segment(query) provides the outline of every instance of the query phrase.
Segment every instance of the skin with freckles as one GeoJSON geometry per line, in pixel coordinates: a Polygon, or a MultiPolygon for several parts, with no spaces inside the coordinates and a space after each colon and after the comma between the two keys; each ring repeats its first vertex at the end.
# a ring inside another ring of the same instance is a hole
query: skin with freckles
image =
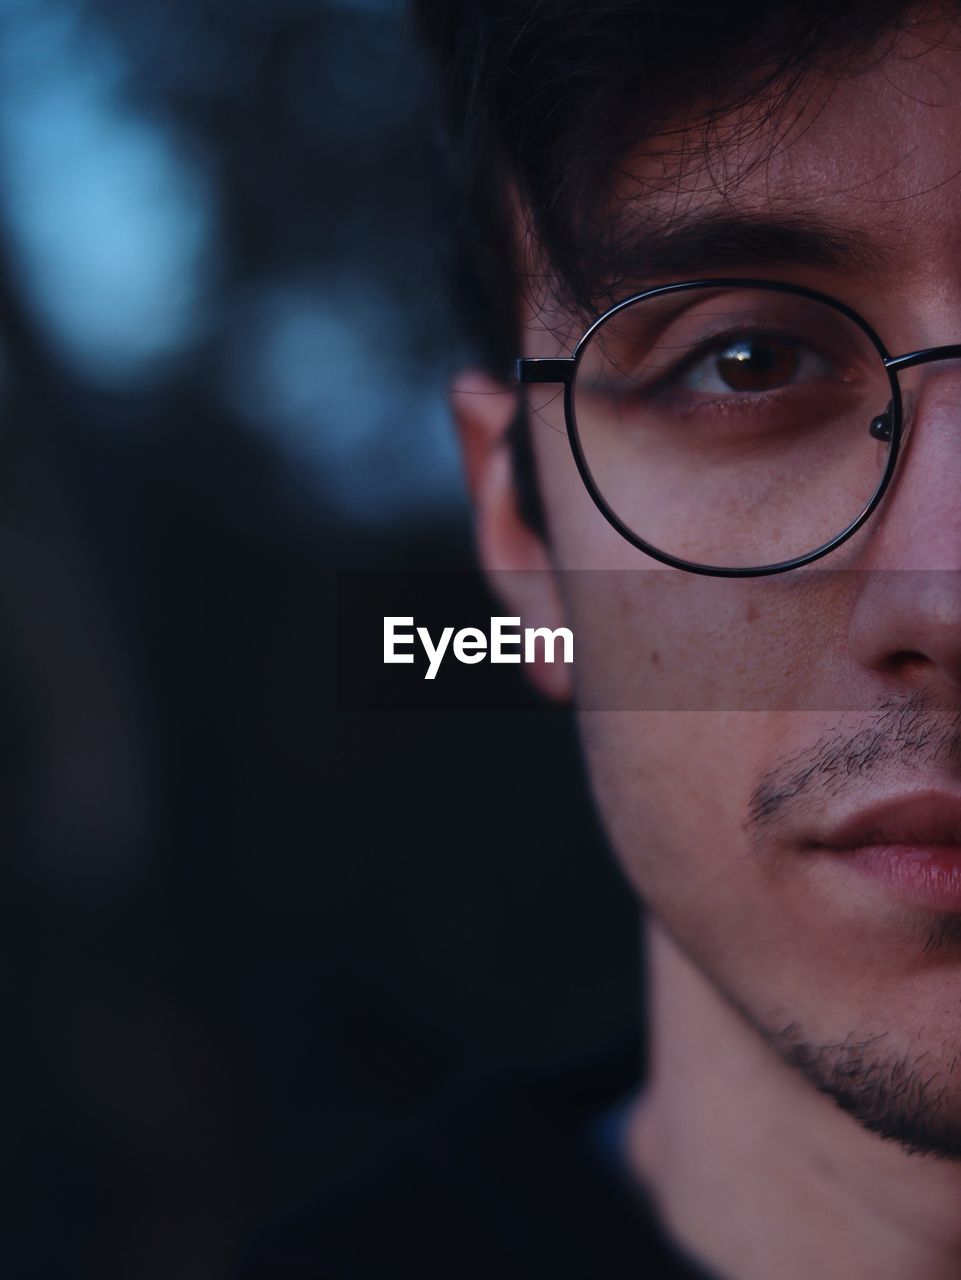
{"type": "MultiPolygon", "coordinates": [[[[461,376],[454,393],[485,565],[510,606],[529,625],[571,626],[578,642],[575,687],[560,668],[534,673],[549,695],[576,699],[590,779],[616,856],[649,912],[652,1051],[650,1081],[632,1116],[629,1156],[679,1240],[724,1276],[958,1276],[961,1262],[961,897],[949,868],[935,886],[864,871],[875,845],[959,843],[961,829],[924,834],[928,810],[953,829],[961,801],[961,360],[950,359],[903,374],[908,429],[894,481],[871,520],[825,560],[779,577],[739,581],[698,578],[659,564],[621,538],[595,508],[572,461],[557,387],[532,386],[528,404],[549,536],[543,541],[519,519],[504,435],[516,394],[472,372],[461,376]],[[910,800],[917,839],[870,817],[858,835],[836,836],[847,822],[910,800]]],[[[805,219],[849,231],[860,249],[845,263],[701,259],[692,270],[643,277],[636,287],[719,274],[792,282],[836,296],[865,316],[892,354],[961,340],[961,30],[921,9],[917,26],[841,77],[813,75],[790,109],[746,133],[737,116],[715,128],[711,147],[679,147],[670,128],[625,161],[614,200],[623,229],[662,226],[709,215],[805,219]]],[[[525,356],[566,356],[586,325],[532,286],[525,292],[525,356]]],[[[597,311],[616,300],[600,291],[597,311]]]]}

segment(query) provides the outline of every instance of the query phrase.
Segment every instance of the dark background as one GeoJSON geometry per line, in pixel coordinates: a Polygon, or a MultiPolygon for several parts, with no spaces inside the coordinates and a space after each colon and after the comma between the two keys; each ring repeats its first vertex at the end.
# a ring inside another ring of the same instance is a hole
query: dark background
{"type": "Polygon", "coordinates": [[[0,7],[0,806],[4,861],[2,990],[6,1009],[3,1275],[194,1279],[221,1276],[257,1227],[390,1142],[443,1090],[467,1077],[582,1051],[631,1027],[637,996],[633,908],[595,828],[568,719],[519,693],[517,711],[335,711],[335,570],[459,569],[457,592],[487,608],[471,566],[469,526],[443,388],[458,353],[443,291],[448,218],[433,159],[429,77],[407,34],[403,7],[371,0],[4,0],[0,7]]]}

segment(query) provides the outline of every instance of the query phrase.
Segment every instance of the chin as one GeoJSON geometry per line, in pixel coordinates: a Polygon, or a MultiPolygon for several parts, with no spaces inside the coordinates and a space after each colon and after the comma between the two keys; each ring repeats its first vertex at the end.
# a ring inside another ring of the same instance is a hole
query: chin
{"type": "Polygon", "coordinates": [[[828,1042],[820,1042],[803,1034],[796,1023],[766,1037],[785,1062],[868,1131],[912,1153],[950,1161],[961,1161],[961,1055],[943,1043],[926,1043],[920,1034],[897,1036],[890,1030],[866,1035],[859,1031],[828,1042]]]}

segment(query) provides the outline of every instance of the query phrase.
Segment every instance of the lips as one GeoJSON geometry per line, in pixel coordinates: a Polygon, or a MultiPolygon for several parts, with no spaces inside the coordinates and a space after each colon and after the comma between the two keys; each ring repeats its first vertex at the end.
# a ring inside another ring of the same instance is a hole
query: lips
{"type": "Polygon", "coordinates": [[[853,849],[871,846],[916,847],[957,847],[961,853],[961,796],[956,797],[942,792],[927,792],[888,800],[851,816],[814,844],[837,850],[853,849]]]}
{"type": "Polygon", "coordinates": [[[901,899],[939,911],[961,912],[961,796],[930,791],[885,800],[849,816],[808,845],[809,850],[821,853],[854,872],[866,876],[901,899]]]}

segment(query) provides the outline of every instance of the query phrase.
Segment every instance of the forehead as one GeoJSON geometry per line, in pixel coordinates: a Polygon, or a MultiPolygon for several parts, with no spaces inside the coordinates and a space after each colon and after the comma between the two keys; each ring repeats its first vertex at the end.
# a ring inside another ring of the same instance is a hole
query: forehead
{"type": "Polygon", "coordinates": [[[955,21],[927,19],[864,54],[845,75],[812,72],[783,100],[775,93],[703,125],[671,120],[626,161],[615,184],[613,205],[619,232],[642,239],[645,227],[691,229],[708,220],[777,215],[796,226],[811,225],[850,233],[852,250],[861,240],[865,254],[851,253],[852,266],[867,270],[883,258],[903,270],[922,270],[942,281],[946,258],[961,288],[961,261],[956,262],[961,235],[961,44],[955,21]]]}

